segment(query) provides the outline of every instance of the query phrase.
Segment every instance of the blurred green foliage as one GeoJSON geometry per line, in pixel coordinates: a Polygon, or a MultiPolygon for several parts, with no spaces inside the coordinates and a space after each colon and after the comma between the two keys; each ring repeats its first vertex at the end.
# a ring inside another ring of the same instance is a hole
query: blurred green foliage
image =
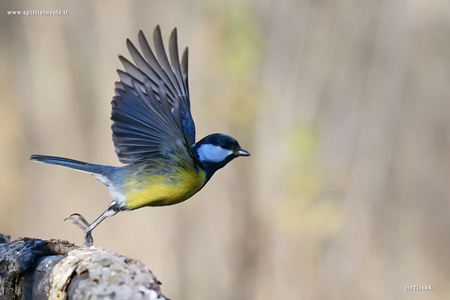
{"type": "Polygon", "coordinates": [[[323,183],[320,171],[318,167],[318,136],[317,131],[312,126],[303,124],[294,124],[286,133],[284,137],[284,149],[286,149],[286,166],[284,175],[281,179],[281,186],[283,186],[286,196],[286,202],[280,209],[278,216],[279,225],[298,239],[304,239],[305,236],[312,237],[317,242],[322,242],[336,232],[339,228],[339,220],[341,212],[337,203],[323,197],[322,193],[323,189],[323,183]]]}

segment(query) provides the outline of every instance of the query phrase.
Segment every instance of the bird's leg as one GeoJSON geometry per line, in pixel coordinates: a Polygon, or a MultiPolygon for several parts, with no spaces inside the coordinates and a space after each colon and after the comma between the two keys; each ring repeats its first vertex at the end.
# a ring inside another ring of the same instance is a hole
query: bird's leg
{"type": "Polygon", "coordinates": [[[118,213],[121,209],[114,200],[107,209],[95,220],[91,223],[88,223],[85,218],[81,215],[77,213],[72,214],[63,221],[70,219],[76,225],[84,231],[85,235],[85,245],[89,247],[93,245],[92,230],[104,220],[105,218],[113,216],[118,213]]]}

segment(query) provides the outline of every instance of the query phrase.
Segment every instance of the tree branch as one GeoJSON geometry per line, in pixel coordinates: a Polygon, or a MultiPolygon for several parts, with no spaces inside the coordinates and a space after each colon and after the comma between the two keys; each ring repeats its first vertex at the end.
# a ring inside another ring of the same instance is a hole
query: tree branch
{"type": "Polygon", "coordinates": [[[68,242],[54,239],[47,241],[29,238],[21,238],[10,243],[9,236],[0,234],[0,299],[10,300],[21,299],[34,299],[38,300],[49,299],[137,299],[162,300],[166,299],[160,291],[160,283],[148,268],[139,261],[122,256],[106,249],[91,247],[80,247],[68,242]]]}

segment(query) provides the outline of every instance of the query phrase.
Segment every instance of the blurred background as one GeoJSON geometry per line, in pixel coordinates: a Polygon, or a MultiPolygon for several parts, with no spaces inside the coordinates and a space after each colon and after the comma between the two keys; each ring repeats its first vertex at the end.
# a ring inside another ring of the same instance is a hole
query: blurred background
{"type": "Polygon", "coordinates": [[[443,0],[319,0],[280,1],[276,0],[120,1],[18,0],[0,2],[0,233],[17,237],[60,238],[82,245],[83,233],[75,226],[62,220],[76,211],[93,221],[111,202],[107,189],[90,175],[27,160],[32,153],[55,155],[104,164],[119,165],[113,150],[110,129],[110,106],[120,53],[130,58],[125,45],[126,37],[136,42],[139,28],[151,37],[154,27],[160,23],[166,42],[173,27],[178,27],[179,45],[190,49],[189,73],[192,109],[199,138],[216,131],[234,135],[253,156],[238,159],[216,174],[203,190],[187,202],[171,207],[142,209],[106,220],[94,232],[95,244],[142,261],[156,274],[166,295],[172,299],[315,299],[446,299],[450,293],[450,14],[450,2],[443,0]],[[68,10],[67,16],[8,16],[10,10],[68,10]],[[407,285],[431,286],[433,291],[404,291],[407,285]]]}

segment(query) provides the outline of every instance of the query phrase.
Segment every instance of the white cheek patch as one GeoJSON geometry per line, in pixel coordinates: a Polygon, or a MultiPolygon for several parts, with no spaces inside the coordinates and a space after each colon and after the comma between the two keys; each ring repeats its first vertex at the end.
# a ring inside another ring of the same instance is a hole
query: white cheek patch
{"type": "Polygon", "coordinates": [[[222,147],[209,144],[203,144],[205,145],[201,145],[197,150],[197,153],[200,161],[217,162],[215,163],[220,162],[224,160],[230,155],[234,152],[231,150],[222,148],[222,147]]]}

